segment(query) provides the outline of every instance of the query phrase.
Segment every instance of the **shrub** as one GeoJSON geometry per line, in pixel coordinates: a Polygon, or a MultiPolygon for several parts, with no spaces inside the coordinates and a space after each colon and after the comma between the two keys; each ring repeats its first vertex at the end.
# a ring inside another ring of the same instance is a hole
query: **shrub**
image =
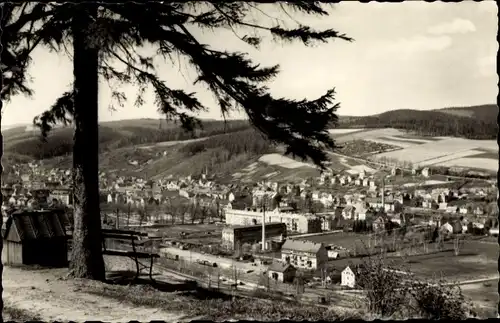
{"type": "Polygon", "coordinates": [[[416,314],[420,315],[425,318],[434,320],[437,319],[462,320],[467,318],[471,314],[466,303],[463,295],[459,286],[447,284],[442,280],[435,284],[431,284],[427,282],[413,282],[410,291],[415,305],[416,314]]]}

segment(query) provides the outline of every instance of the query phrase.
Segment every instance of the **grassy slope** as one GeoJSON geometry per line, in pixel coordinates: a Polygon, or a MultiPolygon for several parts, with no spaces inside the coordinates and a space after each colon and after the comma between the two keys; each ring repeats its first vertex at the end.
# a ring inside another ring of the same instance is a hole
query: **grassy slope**
{"type": "MultiPolygon", "coordinates": [[[[100,148],[102,152],[133,145],[152,143],[173,140],[182,140],[208,136],[221,133],[241,130],[249,127],[248,122],[241,120],[230,121],[225,125],[223,121],[217,121],[211,120],[203,122],[203,129],[197,129],[194,134],[184,132],[177,124],[158,119],[134,119],[130,120],[126,120],[107,122],[101,123],[99,127],[100,137],[100,148]]],[[[72,147],[73,131],[72,127],[60,128],[55,129],[50,133],[46,143],[40,142],[40,133],[38,130],[26,131],[26,127],[15,127],[7,130],[3,132],[4,138],[4,151],[30,156],[36,159],[63,156],[71,152],[72,147]]]]}
{"type": "MultiPolygon", "coordinates": [[[[162,135],[166,133],[169,140],[173,135],[177,140],[190,139],[189,135],[180,131],[178,125],[157,119],[134,119],[101,123],[100,128],[101,168],[105,170],[113,170],[150,177],[170,175],[200,174],[207,166],[210,172],[231,180],[233,174],[238,172],[256,160],[263,154],[250,151],[240,151],[227,155],[227,141],[223,141],[219,144],[213,142],[207,145],[204,150],[191,154],[180,151],[183,143],[169,147],[154,147],[150,149],[139,149],[135,148],[138,144],[132,141],[149,136],[147,140],[152,144],[164,141],[162,135]],[[141,166],[129,165],[128,160],[137,160],[141,166]],[[147,160],[151,160],[149,164],[145,164],[147,160]],[[163,156],[165,150],[167,155],[163,156]]],[[[27,132],[25,126],[12,128],[4,131],[4,146],[5,150],[4,165],[8,166],[11,163],[28,161],[32,158],[39,158],[48,151],[59,157],[46,159],[48,166],[71,167],[71,155],[66,151],[72,149],[72,128],[58,128],[50,136],[47,144],[42,145],[39,139],[39,135],[34,131],[27,132]]],[[[277,166],[272,166],[259,163],[258,171],[254,173],[244,173],[242,178],[253,179],[263,179],[266,175],[275,171],[279,172],[273,179],[279,179],[288,180],[292,174],[299,174],[303,177],[313,176],[318,170],[312,169],[288,169],[277,166]]],[[[444,109],[437,111],[412,111],[412,115],[421,115],[426,118],[431,114],[456,114],[458,110],[462,111],[461,116],[469,115],[483,119],[491,118],[498,113],[498,109],[493,109],[491,105],[477,107],[444,109]]],[[[222,121],[206,120],[204,131],[198,131],[195,137],[204,137],[224,131],[224,125],[222,121]]],[[[227,133],[238,134],[248,126],[245,122],[241,121],[229,121],[226,129],[227,133]]],[[[404,110],[388,111],[377,116],[389,120],[403,118],[409,111],[404,110]]],[[[364,118],[371,117],[357,117],[341,116],[340,125],[356,118],[358,124],[364,118]]],[[[239,136],[235,136],[234,141],[238,141],[239,136]]]]}

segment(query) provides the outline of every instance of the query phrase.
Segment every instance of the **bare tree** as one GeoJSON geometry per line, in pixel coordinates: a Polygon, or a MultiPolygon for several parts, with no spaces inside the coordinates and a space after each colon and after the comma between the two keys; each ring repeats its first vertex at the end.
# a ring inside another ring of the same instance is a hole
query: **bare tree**
{"type": "Polygon", "coordinates": [[[395,272],[387,265],[383,253],[376,256],[370,256],[364,259],[362,265],[357,267],[358,285],[366,291],[366,296],[368,304],[368,310],[373,314],[380,315],[383,317],[389,317],[402,310],[407,302],[406,293],[401,280],[395,272]]]}

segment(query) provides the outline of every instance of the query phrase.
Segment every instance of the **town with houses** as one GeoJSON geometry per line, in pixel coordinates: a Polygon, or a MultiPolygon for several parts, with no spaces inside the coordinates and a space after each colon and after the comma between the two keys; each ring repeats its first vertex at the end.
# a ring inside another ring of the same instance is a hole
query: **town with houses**
{"type": "MultiPolygon", "coordinates": [[[[181,210],[183,222],[192,224],[191,230],[208,225],[216,229],[203,232],[209,235],[211,246],[217,245],[229,255],[237,254],[242,259],[261,259],[260,264],[267,264],[270,277],[282,283],[293,282],[295,278],[283,274],[298,270],[326,270],[331,260],[355,256],[356,243],[349,242],[345,244],[321,242],[321,236],[329,233],[369,235],[397,230],[402,227],[439,232],[439,236],[448,237],[462,235],[498,236],[496,183],[484,181],[476,185],[466,180],[456,188],[422,188],[391,185],[390,177],[410,176],[424,179],[429,176],[427,167],[404,175],[402,170],[395,167],[372,174],[354,169],[337,174],[328,169],[319,176],[294,183],[267,182],[218,184],[216,177],[206,174],[156,180],[134,177],[111,176],[104,172],[100,172],[101,208],[105,214],[102,226],[132,227],[132,222],[161,233],[163,225],[179,223],[174,214],[173,201],[182,201],[187,207],[181,210]],[[244,251],[243,245],[250,246],[244,251]]],[[[46,169],[33,162],[26,165],[18,165],[14,167],[18,182],[2,186],[4,215],[64,208],[70,214],[72,209],[71,171],[66,169],[46,169]]],[[[185,250],[198,250],[205,237],[198,233],[194,239],[186,232],[171,236],[167,230],[158,237],[165,255],[178,252],[175,259],[179,259],[185,250]]],[[[351,277],[342,272],[338,286],[354,287],[351,277]]],[[[349,272],[353,270],[346,265],[345,269],[349,272]]]]}
{"type": "MultiPolygon", "coordinates": [[[[101,218],[105,241],[115,241],[103,249],[103,255],[126,256],[137,263],[137,275],[141,275],[139,253],[151,256],[150,277],[153,271],[179,276],[205,287],[240,295],[259,292],[266,297],[279,297],[315,303],[349,308],[356,297],[353,293],[364,288],[361,280],[364,257],[387,253],[402,261],[396,268],[405,268],[410,264],[414,273],[425,280],[433,275],[428,270],[457,270],[463,264],[454,262],[479,246],[493,253],[499,231],[496,180],[442,177],[443,181],[432,182],[429,168],[407,170],[388,166],[375,170],[368,167],[356,167],[338,172],[327,167],[319,176],[285,182],[262,180],[254,182],[234,180],[229,182],[205,171],[201,174],[155,179],[118,175],[114,172],[100,171],[99,178],[101,218]],[[132,248],[138,252],[135,258],[130,256],[130,245],[114,238],[125,231],[144,236],[132,248]],[[431,255],[416,266],[410,261],[431,255]]],[[[4,238],[3,262],[7,265],[46,263],[47,259],[31,258],[25,254],[19,255],[17,232],[58,232],[55,226],[63,228],[61,235],[72,234],[73,201],[70,169],[46,168],[40,161],[23,165],[14,165],[8,181],[2,186],[4,223],[2,230],[4,238]]],[[[493,276],[483,276],[461,269],[451,279],[459,279],[464,283],[488,284],[493,276]]],[[[66,263],[71,244],[61,247],[60,262],[66,263]]]]}

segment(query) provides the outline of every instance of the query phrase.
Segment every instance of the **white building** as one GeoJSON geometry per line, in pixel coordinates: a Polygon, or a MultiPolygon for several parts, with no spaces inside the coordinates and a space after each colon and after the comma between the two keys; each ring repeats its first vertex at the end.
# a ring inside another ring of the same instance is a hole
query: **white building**
{"type": "Polygon", "coordinates": [[[345,286],[347,287],[354,288],[356,283],[356,279],[355,274],[352,269],[348,266],[341,272],[341,286],[345,286]]]}
{"type": "Polygon", "coordinates": [[[446,223],[442,225],[440,229],[442,230],[440,231],[446,231],[450,233],[453,233],[453,227],[450,223],[446,223]]]}
{"type": "MultiPolygon", "coordinates": [[[[287,226],[287,231],[302,233],[312,233],[321,232],[321,221],[319,217],[302,214],[284,212],[280,212],[278,209],[265,212],[265,222],[268,223],[274,222],[285,223],[287,226]]],[[[236,210],[229,207],[225,209],[225,217],[227,225],[251,225],[262,224],[262,220],[264,213],[261,209],[251,210],[236,210]]]]}

